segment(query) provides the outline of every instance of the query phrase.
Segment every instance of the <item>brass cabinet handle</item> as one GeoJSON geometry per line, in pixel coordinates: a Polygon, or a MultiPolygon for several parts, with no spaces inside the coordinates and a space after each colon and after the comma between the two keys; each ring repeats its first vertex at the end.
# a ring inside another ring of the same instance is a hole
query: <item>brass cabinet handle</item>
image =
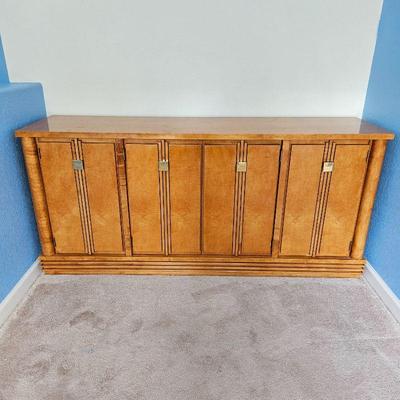
{"type": "Polygon", "coordinates": [[[168,160],[160,160],[158,163],[158,170],[161,171],[168,171],[169,167],[169,165],[168,160]]]}
{"type": "Polygon", "coordinates": [[[330,161],[328,161],[323,163],[323,172],[332,172],[334,167],[334,162],[330,161]]]}
{"type": "Polygon", "coordinates": [[[238,172],[246,172],[247,170],[247,162],[245,161],[239,161],[238,163],[237,161],[236,170],[238,172]]]}

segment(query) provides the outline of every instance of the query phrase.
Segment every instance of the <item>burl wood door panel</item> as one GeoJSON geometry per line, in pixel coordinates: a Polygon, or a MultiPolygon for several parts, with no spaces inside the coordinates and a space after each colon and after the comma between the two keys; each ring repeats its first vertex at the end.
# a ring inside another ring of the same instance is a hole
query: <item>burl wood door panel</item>
{"type": "Polygon", "coordinates": [[[40,161],[47,202],[52,231],[56,246],[55,247],[56,253],[61,254],[80,254],[86,252],[85,248],[78,196],[74,170],[72,164],[73,159],[72,154],[71,142],[40,142],[39,147],[41,156],[40,161]]]}
{"type": "Polygon", "coordinates": [[[114,143],[82,143],[82,146],[87,186],[92,234],[95,253],[105,253],[118,254],[123,253],[123,247],[121,226],[120,209],[116,168],[114,143]]]}
{"type": "Polygon", "coordinates": [[[327,205],[324,222],[320,249],[318,253],[319,256],[349,256],[354,233],[367,165],[367,159],[369,148],[368,144],[363,145],[337,144],[335,149],[334,168],[332,174],[327,205]]]}
{"type": "Polygon", "coordinates": [[[275,211],[277,186],[279,169],[280,145],[253,145],[249,144],[247,148],[247,167],[244,199],[243,228],[241,250],[240,254],[245,255],[267,255],[271,254],[271,246],[275,211]]]}
{"type": "Polygon", "coordinates": [[[169,146],[169,182],[170,197],[171,251],[172,254],[201,254],[201,178],[202,148],[200,144],[171,144],[169,146]]]}
{"type": "Polygon", "coordinates": [[[312,238],[315,210],[317,201],[319,184],[322,167],[324,152],[324,144],[295,144],[291,146],[290,163],[285,203],[281,247],[280,254],[290,256],[311,256],[311,251],[310,247],[312,238]]]}
{"type": "Polygon", "coordinates": [[[233,254],[233,235],[234,213],[235,189],[236,172],[235,168],[236,164],[237,144],[206,144],[204,147],[204,157],[203,198],[203,254],[228,255],[233,254]]]}
{"type": "Polygon", "coordinates": [[[162,254],[164,249],[163,243],[162,228],[161,198],[162,194],[158,166],[160,147],[160,143],[129,143],[125,145],[126,151],[126,157],[127,179],[131,232],[133,243],[133,254],[162,254]]]}

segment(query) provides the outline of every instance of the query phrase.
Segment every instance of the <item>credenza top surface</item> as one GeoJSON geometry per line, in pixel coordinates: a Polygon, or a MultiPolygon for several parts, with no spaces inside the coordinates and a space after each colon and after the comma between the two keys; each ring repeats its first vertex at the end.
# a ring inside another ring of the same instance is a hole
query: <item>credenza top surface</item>
{"type": "Polygon", "coordinates": [[[159,138],[180,139],[251,139],[280,140],[287,139],[298,140],[336,138],[334,139],[371,139],[390,140],[394,137],[393,133],[382,128],[357,118],[347,117],[130,117],[108,116],[68,116],[54,115],[36,122],[17,131],[15,136],[22,137],[75,137],[112,138],[153,139],[159,138]]]}

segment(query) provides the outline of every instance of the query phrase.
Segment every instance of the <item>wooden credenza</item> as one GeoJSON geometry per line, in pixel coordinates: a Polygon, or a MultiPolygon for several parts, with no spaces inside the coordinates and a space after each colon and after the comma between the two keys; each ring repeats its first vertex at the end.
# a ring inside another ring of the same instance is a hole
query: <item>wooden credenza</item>
{"type": "Polygon", "coordinates": [[[41,264],[48,274],[93,274],[102,273],[125,274],[239,275],[255,275],[356,277],[362,273],[364,263],[363,254],[372,209],[387,142],[394,134],[355,118],[170,118],[53,116],[17,131],[16,135],[21,138],[42,247],[41,264]]]}

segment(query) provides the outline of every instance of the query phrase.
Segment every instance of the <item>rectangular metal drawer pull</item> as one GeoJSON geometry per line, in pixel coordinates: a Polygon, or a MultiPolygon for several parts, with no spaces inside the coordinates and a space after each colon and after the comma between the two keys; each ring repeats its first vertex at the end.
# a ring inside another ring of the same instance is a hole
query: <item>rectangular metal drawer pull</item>
{"type": "Polygon", "coordinates": [[[168,171],[168,160],[160,160],[159,163],[158,167],[159,171],[168,171]]]}
{"type": "Polygon", "coordinates": [[[72,165],[74,170],[83,170],[83,160],[72,160],[72,165]]]}
{"type": "Polygon", "coordinates": [[[236,171],[239,172],[246,172],[247,170],[247,162],[245,161],[239,161],[238,163],[237,161],[236,171]]]}
{"type": "Polygon", "coordinates": [[[330,161],[328,161],[323,163],[323,172],[332,172],[334,167],[334,162],[330,161]]]}

